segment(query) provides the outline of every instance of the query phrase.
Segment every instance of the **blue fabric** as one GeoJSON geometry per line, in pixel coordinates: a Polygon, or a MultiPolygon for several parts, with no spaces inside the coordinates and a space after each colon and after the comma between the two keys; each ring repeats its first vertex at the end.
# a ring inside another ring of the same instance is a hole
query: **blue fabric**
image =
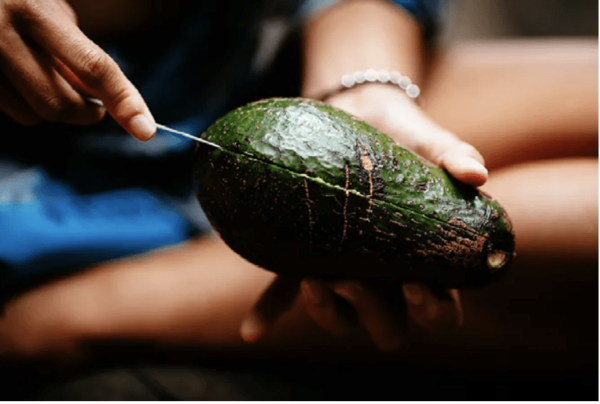
{"type": "MultiPolygon", "coordinates": [[[[444,8],[444,0],[388,0],[402,8],[412,15],[422,27],[426,36],[430,37],[435,33],[440,21],[441,14],[444,8]]],[[[327,7],[344,0],[307,0],[301,3],[303,3],[299,13],[301,18],[306,18],[314,14],[319,12],[327,7]]]]}
{"type": "MultiPolygon", "coordinates": [[[[0,211],[0,255],[7,267],[17,269],[20,277],[31,275],[38,272],[84,265],[142,252],[168,244],[184,241],[192,229],[190,223],[173,209],[147,190],[134,188],[108,191],[90,195],[80,195],[66,185],[50,177],[43,169],[31,169],[19,173],[16,178],[7,178],[2,184],[0,211]]],[[[10,278],[18,274],[9,273],[10,278]]]]}
{"type": "MultiPolygon", "coordinates": [[[[169,134],[159,133],[151,142],[143,143],[126,134],[109,119],[98,125],[87,127],[48,125],[36,128],[22,128],[0,115],[0,269],[0,278],[10,282],[41,274],[89,265],[181,242],[193,235],[210,231],[210,226],[196,200],[192,188],[193,142],[169,134]]],[[[191,13],[176,30],[159,32],[144,39],[101,44],[141,92],[158,122],[198,136],[217,118],[238,103],[261,79],[253,64],[261,21],[267,14],[254,1],[222,0],[218,2],[200,2],[203,12],[191,13]]],[[[430,17],[433,1],[396,1],[424,22],[430,17]]],[[[309,12],[330,1],[291,1],[282,11],[293,22],[300,9],[309,12]]]]}
{"type": "Polygon", "coordinates": [[[427,37],[431,37],[435,32],[439,24],[440,17],[443,10],[443,0],[391,0],[392,2],[401,7],[413,15],[423,28],[427,37]]]}

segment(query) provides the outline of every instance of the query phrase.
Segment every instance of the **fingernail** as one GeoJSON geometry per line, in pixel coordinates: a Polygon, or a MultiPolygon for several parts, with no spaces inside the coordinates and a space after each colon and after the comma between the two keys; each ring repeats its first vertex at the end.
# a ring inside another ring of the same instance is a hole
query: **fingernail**
{"type": "Polygon", "coordinates": [[[419,305],[423,304],[424,300],[423,291],[420,285],[414,284],[404,284],[402,286],[406,300],[411,304],[415,305],[419,305]]]}
{"type": "Polygon", "coordinates": [[[144,115],[140,114],[133,117],[130,121],[130,128],[132,135],[141,140],[145,141],[151,139],[154,135],[156,131],[156,127],[154,123],[151,122],[149,118],[144,115]]]}
{"type": "Polygon", "coordinates": [[[478,161],[474,158],[470,157],[467,157],[461,160],[461,167],[465,172],[469,172],[484,176],[488,176],[488,172],[486,168],[478,161]]]}
{"type": "Polygon", "coordinates": [[[359,283],[355,282],[344,282],[340,283],[334,284],[333,289],[335,293],[347,300],[353,302],[357,300],[359,296],[362,291],[362,288],[359,283]]]}
{"type": "Polygon", "coordinates": [[[240,333],[243,340],[247,342],[254,342],[260,338],[264,332],[264,327],[262,322],[256,316],[252,315],[243,320],[240,329],[240,333]]]}
{"type": "Polygon", "coordinates": [[[316,306],[323,304],[324,296],[325,292],[323,287],[319,281],[314,280],[306,279],[301,285],[302,290],[312,304],[316,306]]]}

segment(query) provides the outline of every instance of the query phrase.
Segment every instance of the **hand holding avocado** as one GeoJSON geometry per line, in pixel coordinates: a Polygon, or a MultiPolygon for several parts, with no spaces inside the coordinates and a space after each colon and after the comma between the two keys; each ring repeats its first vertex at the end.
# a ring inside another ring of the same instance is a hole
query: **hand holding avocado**
{"type": "MultiPolygon", "coordinates": [[[[393,142],[390,138],[367,123],[329,105],[304,99],[281,98],[258,101],[232,111],[214,123],[202,136],[220,145],[219,149],[198,144],[195,165],[197,196],[209,220],[229,247],[252,263],[283,276],[271,285],[241,329],[246,339],[255,339],[291,305],[297,294],[301,277],[315,277],[331,281],[360,279],[367,286],[344,288],[344,283],[331,285],[334,291],[354,305],[363,324],[375,322],[379,328],[390,315],[382,314],[379,321],[372,313],[386,306],[376,298],[401,294],[398,287],[374,293],[369,288],[370,283],[420,282],[448,288],[475,288],[493,280],[512,259],[514,244],[510,221],[500,205],[471,186],[459,183],[442,170],[393,142]]],[[[311,313],[318,319],[322,316],[316,283],[305,282],[303,290],[309,302],[317,302],[311,313]]],[[[423,286],[417,293],[415,284],[404,289],[407,300],[419,306],[425,295],[423,286]]],[[[410,310],[419,320],[436,319],[437,305],[427,304],[428,310],[410,310]]],[[[450,299],[459,318],[458,298],[450,299]]]]}
{"type": "MultiPolygon", "coordinates": [[[[302,95],[308,98],[321,99],[321,94],[330,94],[343,76],[367,69],[399,70],[417,84],[426,88],[425,65],[426,40],[422,26],[407,14],[400,12],[388,2],[357,2],[340,2],[329,11],[311,20],[305,30],[302,95]]],[[[396,143],[413,151],[442,168],[459,181],[478,187],[487,181],[487,173],[482,156],[475,149],[429,119],[400,88],[388,85],[371,83],[357,86],[329,97],[325,102],[348,112],[369,123],[393,139],[396,143]]],[[[448,300],[440,300],[422,283],[410,285],[406,283],[402,292],[399,286],[397,293],[405,296],[408,306],[408,315],[416,322],[424,325],[449,324],[445,319],[454,319],[450,323],[461,323],[461,310],[457,291],[447,291],[448,300]]],[[[364,281],[360,281],[364,293],[357,293],[352,305],[360,312],[359,307],[379,308],[362,321],[378,345],[382,346],[375,330],[388,330],[380,335],[389,335],[388,341],[398,341],[399,327],[385,314],[388,310],[381,303],[379,294],[367,293],[371,287],[364,281]]],[[[341,312],[331,310],[338,305],[319,308],[310,304],[310,282],[303,282],[302,290],[305,304],[314,319],[326,329],[343,322],[341,312]]],[[[261,315],[259,310],[246,321],[246,330],[261,329],[259,320],[261,315]]],[[[317,287],[331,296],[336,296],[328,283],[323,282],[317,287]]],[[[389,348],[390,343],[382,343],[389,348]]]]}
{"type": "Polygon", "coordinates": [[[382,84],[370,84],[339,93],[324,101],[348,112],[369,123],[392,138],[398,144],[413,151],[438,166],[445,169],[455,178],[467,184],[475,186],[481,186],[486,182],[488,173],[484,165],[484,159],[477,150],[431,120],[415,102],[406,96],[403,92],[393,86],[382,84]]]}
{"type": "MultiPolygon", "coordinates": [[[[404,93],[393,87],[384,85],[367,85],[338,94],[324,101],[364,120],[388,135],[400,145],[416,151],[428,160],[444,168],[456,178],[469,185],[480,186],[488,179],[482,155],[471,146],[431,121],[404,93]]],[[[401,344],[403,330],[398,320],[398,315],[368,283],[359,281],[328,283],[315,279],[307,279],[301,282],[302,300],[308,312],[321,327],[334,335],[347,335],[357,329],[357,316],[343,309],[338,300],[342,297],[355,309],[358,319],[371,336],[375,344],[382,350],[394,349],[401,344]]],[[[406,305],[406,315],[415,323],[431,331],[438,332],[452,331],[462,324],[462,310],[458,290],[452,289],[448,290],[449,299],[440,299],[423,283],[403,283],[402,291],[406,305]]],[[[259,314],[251,319],[261,318],[259,314]]]]}
{"type": "MultiPolygon", "coordinates": [[[[449,290],[450,299],[440,299],[433,294],[425,284],[419,283],[403,284],[402,289],[405,306],[404,310],[399,310],[398,304],[390,304],[389,297],[382,293],[381,289],[367,281],[349,280],[328,282],[315,278],[304,278],[300,283],[301,299],[308,313],[318,325],[332,335],[344,338],[364,328],[378,348],[385,351],[392,351],[401,347],[409,321],[431,332],[442,334],[455,331],[462,323],[463,319],[459,295],[456,290],[449,290]]],[[[298,281],[280,275],[267,289],[250,314],[245,318],[241,328],[242,338],[248,342],[253,342],[263,336],[292,305],[298,293],[298,281]]]]}

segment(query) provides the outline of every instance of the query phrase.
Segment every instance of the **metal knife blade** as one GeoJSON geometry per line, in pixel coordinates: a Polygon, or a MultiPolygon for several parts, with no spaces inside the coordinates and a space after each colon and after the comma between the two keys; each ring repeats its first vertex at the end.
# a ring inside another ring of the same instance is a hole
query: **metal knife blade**
{"type": "MultiPolygon", "coordinates": [[[[173,129],[164,125],[156,123],[157,130],[161,130],[171,134],[174,134],[188,138],[200,143],[204,144],[217,149],[222,149],[222,147],[209,141],[199,138],[187,133],[173,129]]],[[[95,98],[89,97],[84,97],[87,101],[100,107],[105,109],[104,105],[101,100],[95,98]]]]}
{"type": "Polygon", "coordinates": [[[211,147],[221,149],[222,147],[209,141],[194,136],[187,133],[183,132],[173,129],[161,124],[156,123],[156,126],[158,130],[162,130],[169,133],[174,134],[188,138],[200,143],[207,145],[211,147]]]}

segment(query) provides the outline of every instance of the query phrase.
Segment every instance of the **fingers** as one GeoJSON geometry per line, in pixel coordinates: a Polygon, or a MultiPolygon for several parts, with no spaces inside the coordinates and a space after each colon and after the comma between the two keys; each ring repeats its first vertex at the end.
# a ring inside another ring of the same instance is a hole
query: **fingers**
{"type": "Polygon", "coordinates": [[[301,281],[301,289],[304,304],[309,314],[317,324],[332,335],[340,337],[348,336],[357,327],[356,316],[348,307],[343,306],[327,283],[317,279],[308,278],[301,281]]]}
{"type": "Polygon", "coordinates": [[[401,345],[402,339],[402,331],[398,316],[393,310],[375,291],[356,281],[341,281],[333,284],[333,288],[334,292],[345,299],[353,306],[357,313],[359,322],[363,324],[376,345],[382,350],[389,351],[397,349],[401,345]]]}
{"type": "Polygon", "coordinates": [[[265,291],[250,313],[246,317],[242,322],[240,332],[243,340],[247,342],[253,342],[260,338],[275,322],[284,313],[291,308],[298,294],[299,290],[300,280],[296,278],[277,276],[273,282],[265,291]]]}
{"type": "Polygon", "coordinates": [[[81,32],[75,23],[73,13],[64,9],[69,7],[65,2],[31,2],[23,1],[14,13],[19,13],[19,17],[25,22],[23,30],[43,52],[34,53],[18,36],[12,28],[0,30],[2,34],[12,38],[0,38],[0,43],[6,46],[1,50],[3,55],[15,55],[7,65],[18,67],[14,73],[4,71],[27,102],[45,119],[85,123],[102,114],[102,109],[96,108],[83,100],[72,87],[84,87],[90,95],[101,100],[104,104],[107,110],[124,129],[140,140],[148,140],[154,135],[156,128],[154,120],[140,94],[130,81],[126,78],[116,63],[101,49],[81,32]],[[38,57],[43,53],[51,55],[61,61],[73,75],[66,75],[66,78],[56,72],[52,63],[47,64],[38,57]],[[5,49],[9,46],[15,48],[18,53],[5,49]],[[37,91],[39,96],[33,95],[37,91]]]}
{"type": "Polygon", "coordinates": [[[405,128],[403,139],[407,146],[428,160],[445,169],[455,178],[462,182],[475,186],[482,186],[487,180],[488,174],[483,157],[474,147],[462,141],[452,133],[442,128],[429,119],[423,112],[412,105],[410,108],[415,109],[415,117],[413,121],[404,124],[405,128]]]}
{"type": "Polygon", "coordinates": [[[394,139],[399,145],[408,148],[437,165],[445,169],[455,178],[470,185],[479,186],[486,182],[488,174],[485,168],[483,158],[477,150],[434,122],[413,102],[396,89],[389,86],[363,86],[336,95],[326,100],[332,105],[365,120],[394,139]]]}
{"type": "Polygon", "coordinates": [[[462,308],[459,295],[456,290],[448,290],[451,300],[441,300],[435,297],[435,296],[428,287],[420,283],[405,283],[403,286],[403,291],[407,305],[408,316],[416,323],[429,330],[439,333],[446,333],[454,331],[462,325],[463,319],[462,308]]]}
{"type": "MultiPolygon", "coordinates": [[[[397,308],[381,295],[382,291],[371,287],[363,282],[353,281],[340,281],[329,284],[321,280],[306,278],[300,283],[298,279],[279,276],[267,289],[247,317],[243,320],[240,330],[243,339],[248,342],[253,342],[260,338],[292,305],[300,288],[304,304],[308,312],[318,325],[335,336],[347,336],[356,330],[359,323],[363,326],[379,349],[389,351],[398,349],[402,343],[403,323],[397,308]],[[350,306],[341,305],[339,297],[343,298],[350,306]]],[[[455,331],[462,323],[463,317],[459,294],[455,289],[443,293],[445,297],[437,298],[426,285],[418,283],[408,283],[401,286],[406,303],[408,315],[418,324],[428,330],[442,335],[455,331]]]]}
{"type": "Polygon", "coordinates": [[[51,65],[51,60],[38,53],[25,44],[16,33],[5,33],[0,48],[5,59],[1,66],[2,74],[10,83],[10,84],[21,96],[17,97],[13,94],[12,100],[22,99],[28,104],[29,109],[21,105],[9,106],[8,109],[13,111],[18,108],[26,114],[31,110],[41,119],[53,122],[63,122],[73,124],[88,124],[95,123],[102,119],[104,112],[99,108],[88,104],[51,65]]]}
{"type": "Polygon", "coordinates": [[[487,181],[488,173],[484,166],[484,160],[480,153],[472,146],[462,142],[458,141],[454,146],[447,149],[442,155],[439,160],[439,165],[444,168],[455,178],[465,183],[475,186],[481,186],[487,181]]]}
{"type": "Polygon", "coordinates": [[[54,21],[43,20],[48,30],[52,30],[53,34],[44,38],[37,38],[45,47],[70,69],[91,94],[102,101],[110,114],[122,127],[139,140],[150,140],[156,131],[155,121],[139,92],[125,76],[116,63],[99,47],[83,35],[76,26],[60,27],[56,26],[54,21]]]}

